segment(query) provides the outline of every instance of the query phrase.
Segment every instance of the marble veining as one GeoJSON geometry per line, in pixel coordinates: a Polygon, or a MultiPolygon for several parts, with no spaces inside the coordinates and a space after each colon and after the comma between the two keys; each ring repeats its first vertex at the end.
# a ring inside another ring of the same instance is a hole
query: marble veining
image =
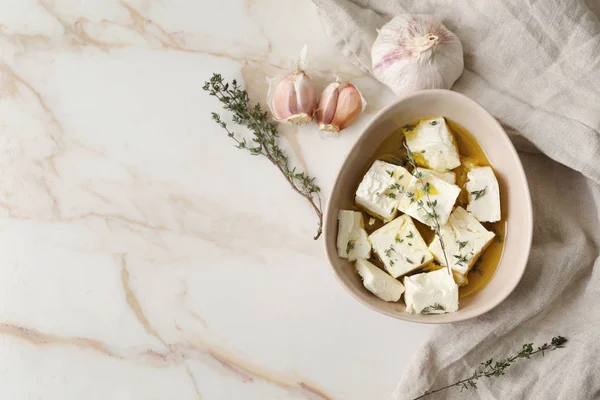
{"type": "Polygon", "coordinates": [[[143,0],[84,2],[69,0],[25,0],[0,4],[0,244],[0,354],[3,358],[0,397],[14,399],[350,399],[385,398],[392,390],[427,327],[396,321],[365,309],[342,290],[328,268],[320,243],[311,240],[317,224],[310,206],[292,192],[270,163],[238,151],[209,117],[220,106],[200,88],[214,71],[243,82],[253,100],[265,102],[269,78],[291,67],[304,43],[308,45],[310,70],[320,90],[337,75],[350,80],[362,91],[369,105],[355,125],[334,139],[318,133],[315,126],[281,127],[281,141],[295,165],[316,176],[326,199],[338,166],[371,116],[394,98],[390,91],[347,63],[327,39],[311,1],[241,1],[143,0]]]}

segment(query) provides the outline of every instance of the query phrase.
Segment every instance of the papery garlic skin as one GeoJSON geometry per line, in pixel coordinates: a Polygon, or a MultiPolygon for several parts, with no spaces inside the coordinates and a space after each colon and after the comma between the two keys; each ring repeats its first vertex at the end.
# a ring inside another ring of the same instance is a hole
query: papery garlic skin
{"type": "Polygon", "coordinates": [[[298,125],[302,125],[310,123],[313,119],[316,108],[316,94],[314,86],[310,78],[303,70],[297,69],[285,77],[277,83],[269,102],[270,107],[274,116],[278,121],[298,125]]]}
{"type": "Polygon", "coordinates": [[[364,107],[364,102],[360,93],[356,87],[350,83],[337,81],[327,86],[320,97],[317,109],[317,122],[320,130],[336,133],[346,128],[354,122],[364,107]]]}
{"type": "Polygon", "coordinates": [[[428,15],[420,15],[402,14],[394,18],[381,28],[377,38],[372,47],[372,63],[373,75],[380,81],[388,86],[399,96],[404,95],[418,90],[440,88],[449,89],[459,77],[464,69],[463,52],[462,45],[457,36],[450,31],[437,19],[428,15]]]}

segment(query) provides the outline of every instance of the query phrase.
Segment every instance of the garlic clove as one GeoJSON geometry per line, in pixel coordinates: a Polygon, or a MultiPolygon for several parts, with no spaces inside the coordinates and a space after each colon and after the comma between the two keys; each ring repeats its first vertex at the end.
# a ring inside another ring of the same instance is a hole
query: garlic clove
{"type": "Polygon", "coordinates": [[[295,86],[293,80],[286,77],[278,84],[273,94],[271,105],[272,111],[277,119],[284,120],[296,114],[297,110],[295,86]]]}
{"type": "Polygon", "coordinates": [[[362,97],[357,88],[349,82],[345,87],[341,89],[338,98],[338,104],[334,118],[331,124],[339,127],[339,130],[343,130],[354,122],[362,110],[362,97]]]}
{"type": "Polygon", "coordinates": [[[319,105],[317,109],[317,120],[320,130],[336,133],[350,126],[357,118],[363,108],[363,102],[361,94],[355,86],[350,83],[342,82],[334,82],[325,89],[319,101],[319,105]]]}
{"type": "Polygon", "coordinates": [[[298,110],[296,111],[305,113],[311,117],[311,121],[316,109],[316,92],[312,81],[304,71],[299,71],[296,75],[295,79],[295,83],[297,96],[298,110]]]}
{"type": "Polygon", "coordinates": [[[276,119],[282,122],[300,125],[308,124],[312,121],[316,107],[316,93],[312,82],[308,75],[302,70],[296,70],[288,75],[278,83],[274,91],[270,104],[272,112],[276,119]]]}
{"type": "Polygon", "coordinates": [[[317,123],[320,125],[329,125],[333,119],[336,111],[339,93],[339,87],[341,86],[341,82],[336,81],[327,86],[323,92],[319,100],[319,104],[317,108],[317,123]]]}

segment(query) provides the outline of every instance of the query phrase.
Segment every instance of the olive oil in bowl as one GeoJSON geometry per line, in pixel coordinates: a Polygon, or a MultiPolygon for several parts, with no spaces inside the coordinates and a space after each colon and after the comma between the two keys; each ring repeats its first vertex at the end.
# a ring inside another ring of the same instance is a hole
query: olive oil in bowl
{"type": "MultiPolygon", "coordinates": [[[[496,233],[496,237],[477,260],[467,275],[468,283],[459,289],[461,299],[471,295],[482,289],[491,279],[502,257],[504,246],[504,238],[506,234],[506,215],[505,202],[501,197],[502,213],[502,219],[494,223],[482,223],[488,230],[496,233]]],[[[468,194],[464,188],[467,177],[467,167],[472,166],[492,166],[482,148],[468,131],[451,120],[445,119],[454,136],[461,158],[461,165],[453,170],[456,174],[456,183],[459,187],[463,188],[456,204],[466,208],[467,204],[468,194]]],[[[367,169],[376,159],[397,164],[404,164],[406,160],[404,146],[405,137],[402,128],[398,128],[384,140],[374,153],[373,157],[368,162],[367,169]]],[[[428,245],[433,241],[435,233],[431,228],[414,219],[416,227],[428,245]]],[[[383,226],[383,222],[377,218],[373,224],[373,219],[365,213],[365,221],[371,221],[364,226],[369,234],[383,226]]],[[[384,266],[376,259],[371,261],[375,263],[380,267],[384,266]]],[[[418,157],[414,157],[418,165],[421,161],[418,157]]],[[[409,125],[416,125],[419,121],[415,121],[409,125]]]]}

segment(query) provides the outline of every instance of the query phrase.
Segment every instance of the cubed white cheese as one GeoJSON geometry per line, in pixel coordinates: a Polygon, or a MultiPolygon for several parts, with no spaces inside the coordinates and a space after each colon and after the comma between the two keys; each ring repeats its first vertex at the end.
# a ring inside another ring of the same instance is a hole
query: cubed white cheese
{"type": "Polygon", "coordinates": [[[364,228],[363,213],[349,210],[340,210],[338,214],[338,226],[337,247],[339,257],[346,258],[351,261],[361,258],[369,258],[371,253],[371,246],[368,240],[367,233],[364,228]]]}
{"type": "Polygon", "coordinates": [[[386,221],[390,221],[396,216],[398,204],[406,187],[413,176],[406,169],[400,166],[382,161],[376,160],[372,165],[362,180],[357,190],[355,198],[356,203],[361,206],[368,212],[373,215],[386,221]]]}
{"type": "Polygon", "coordinates": [[[460,165],[460,159],[458,150],[455,139],[446,122],[447,121],[441,117],[420,121],[417,125],[408,125],[403,128],[407,145],[413,153],[416,163],[421,166],[439,171],[447,171],[455,168],[460,165]]]}
{"type": "Polygon", "coordinates": [[[499,187],[497,180],[491,167],[487,166],[471,168],[467,175],[467,181],[465,187],[468,194],[468,203],[467,210],[473,214],[480,222],[498,222],[501,218],[501,211],[499,187]]]}
{"type": "Polygon", "coordinates": [[[453,277],[456,283],[459,287],[467,285],[469,281],[468,280],[467,276],[465,275],[460,274],[453,270],[453,277]]]}
{"type": "Polygon", "coordinates": [[[456,172],[452,171],[441,172],[430,169],[424,168],[419,168],[419,170],[425,174],[431,174],[452,184],[456,184],[456,172]]]}
{"type": "Polygon", "coordinates": [[[425,314],[436,314],[457,311],[459,298],[458,287],[450,273],[445,268],[438,270],[405,277],[404,280],[405,291],[404,295],[407,312],[425,314]]]}
{"type": "Polygon", "coordinates": [[[462,156],[461,161],[462,166],[467,173],[470,169],[477,167],[479,165],[479,161],[477,159],[469,157],[463,157],[462,156]]]}
{"type": "MultiPolygon", "coordinates": [[[[445,248],[447,258],[453,271],[465,277],[469,270],[481,254],[487,247],[494,238],[495,234],[487,230],[479,223],[475,217],[461,207],[457,207],[450,216],[447,224],[441,227],[440,231],[445,248]]],[[[437,234],[428,248],[442,266],[447,266],[445,259],[437,234]]]]}
{"type": "Polygon", "coordinates": [[[413,271],[422,267],[428,264],[434,259],[428,250],[426,244],[411,219],[408,215],[402,215],[374,232],[368,237],[374,252],[382,262],[387,272],[395,278],[413,271]]]}
{"type": "Polygon", "coordinates": [[[434,226],[436,222],[427,214],[433,214],[433,210],[438,216],[438,221],[441,226],[446,223],[458,196],[461,190],[458,186],[449,183],[444,180],[430,174],[422,173],[418,168],[398,206],[399,210],[413,217],[423,223],[430,226],[434,226]]]}
{"type": "Polygon", "coordinates": [[[362,277],[364,287],[376,296],[385,301],[392,302],[397,302],[404,291],[404,287],[401,282],[400,282],[365,259],[358,259],[356,262],[356,269],[359,275],[362,277]]]}

